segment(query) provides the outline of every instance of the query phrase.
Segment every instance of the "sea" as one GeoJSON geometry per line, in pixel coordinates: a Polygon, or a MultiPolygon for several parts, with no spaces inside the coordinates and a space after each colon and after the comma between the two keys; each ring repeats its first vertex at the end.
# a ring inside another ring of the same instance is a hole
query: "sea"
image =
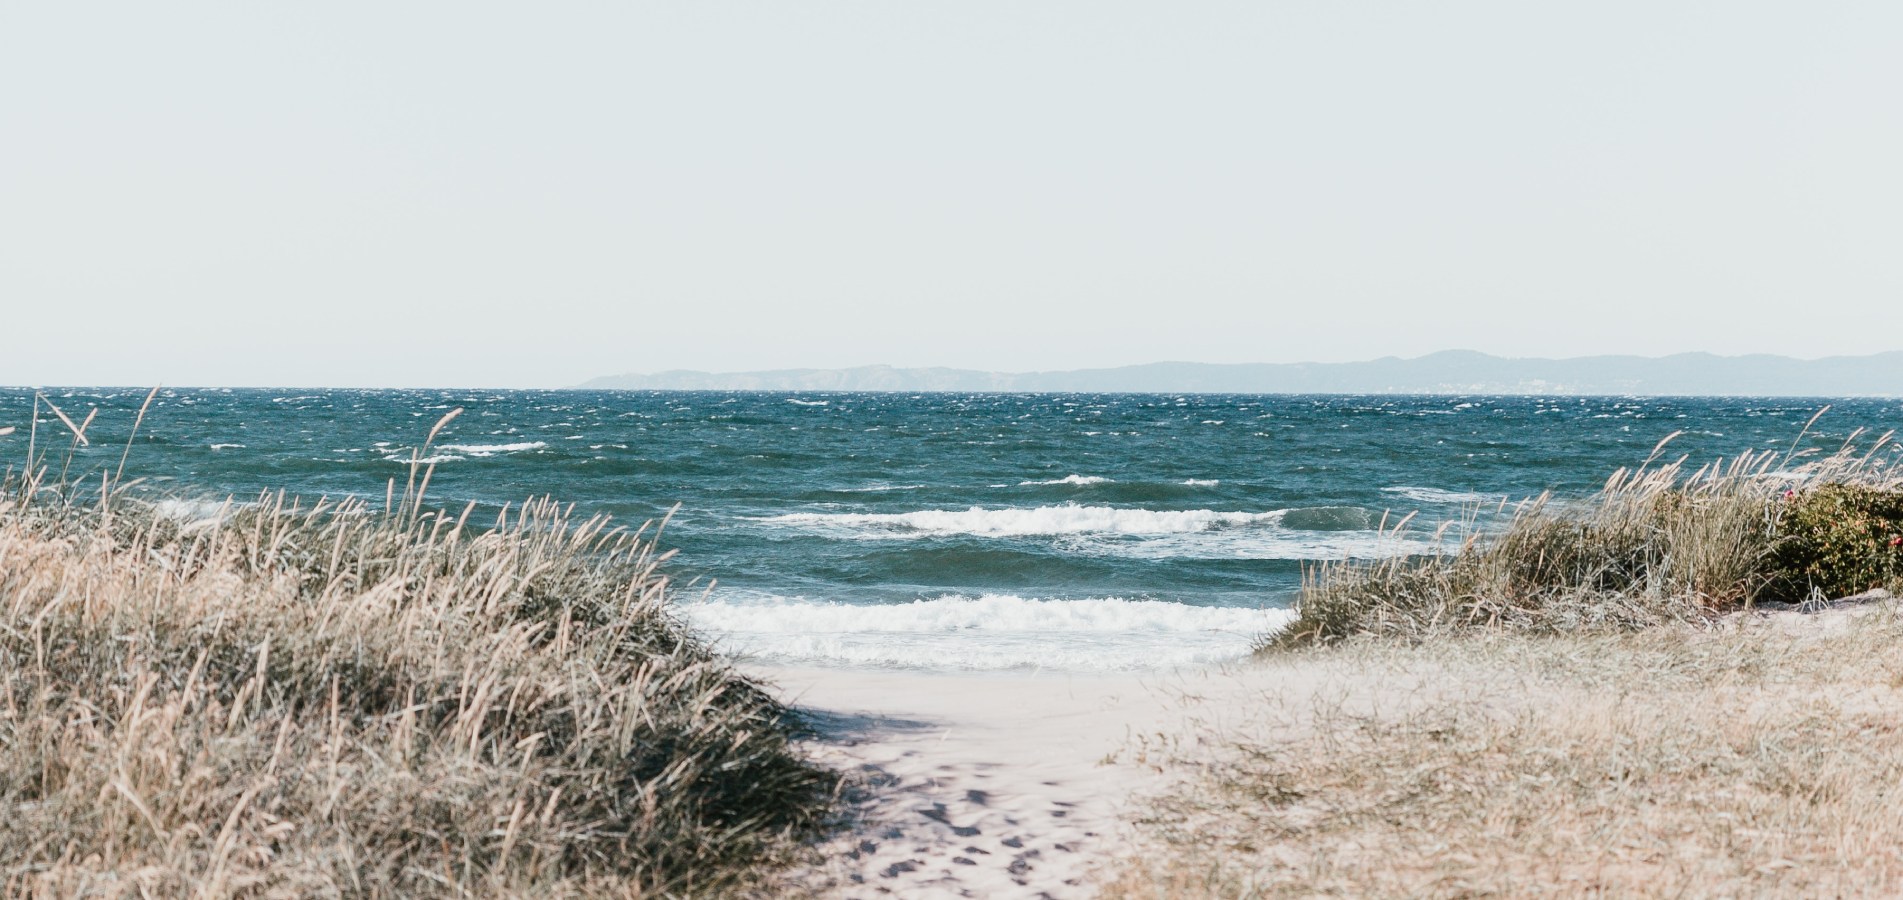
{"type": "MultiPolygon", "coordinates": [[[[529,497],[550,496],[657,536],[681,615],[723,648],[765,663],[942,670],[1153,670],[1242,659],[1256,640],[1285,623],[1305,575],[1324,562],[1430,552],[1463,529],[1484,529],[1514,502],[1551,490],[1562,499],[1589,497],[1615,469],[1687,456],[1695,463],[1748,451],[1828,452],[1903,425],[1903,402],[1890,400],[1516,396],[1368,396],[401,390],[160,389],[132,445],[125,471],[148,491],[190,502],[250,501],[267,491],[383,502],[392,477],[400,493],[413,454],[435,464],[430,497],[445,507],[479,506],[473,521],[529,497]],[[425,451],[419,445],[439,418],[462,409],[425,451]]],[[[43,396],[91,439],[69,463],[74,474],[118,465],[146,389],[46,389],[43,396]]],[[[24,461],[36,391],[0,388],[0,464],[24,461]]],[[[64,465],[70,429],[43,403],[36,438],[64,465]]]]}

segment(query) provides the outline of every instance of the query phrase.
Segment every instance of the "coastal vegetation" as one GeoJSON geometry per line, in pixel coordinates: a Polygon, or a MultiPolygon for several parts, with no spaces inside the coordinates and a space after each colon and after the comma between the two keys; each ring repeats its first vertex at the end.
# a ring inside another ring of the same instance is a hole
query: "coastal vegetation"
{"type": "Polygon", "coordinates": [[[1286,674],[1247,724],[1205,734],[1199,750],[1171,754],[1179,782],[1148,808],[1145,844],[1105,886],[1110,898],[1233,896],[1894,896],[1903,886],[1903,817],[1895,797],[1903,772],[1903,619],[1892,599],[1903,555],[1903,496],[1889,436],[1810,461],[1789,453],[1751,453],[1689,471],[1682,460],[1615,473],[1594,498],[1533,498],[1490,528],[1473,528],[1442,554],[1324,565],[1309,577],[1292,627],[1262,641],[1257,662],[1286,674]]]}
{"type": "Polygon", "coordinates": [[[1448,552],[1324,564],[1311,570],[1297,602],[1298,618],[1287,628],[1262,640],[1262,654],[1364,636],[1425,640],[1475,628],[1557,634],[1599,629],[1627,630],[1672,622],[1688,622],[1759,604],[1817,602],[1898,585],[1903,564],[1903,471],[1891,465],[1896,447],[1886,434],[1861,450],[1850,444],[1825,458],[1805,461],[1790,452],[1751,452],[1689,470],[1685,459],[1615,471],[1595,497],[1567,503],[1546,494],[1517,504],[1500,527],[1473,528],[1480,512],[1453,526],[1462,536],[1448,552]]]}
{"type": "Polygon", "coordinates": [[[1106,881],[1106,898],[1299,897],[1893,897],[1903,890],[1903,741],[1903,618],[1891,602],[1877,602],[1807,614],[1794,611],[1730,616],[1702,628],[1676,624],[1634,631],[1562,635],[1477,631],[1439,642],[1348,641],[1265,659],[1265,690],[1247,715],[1178,740],[1181,750],[1158,762],[1174,780],[1139,819],[1140,839],[1106,881]]]}
{"type": "Polygon", "coordinates": [[[275,493],[247,503],[197,504],[143,494],[113,471],[73,473],[66,466],[90,427],[59,414],[69,446],[52,455],[29,442],[29,462],[0,483],[0,890],[11,896],[600,896],[732,894],[766,878],[826,821],[838,778],[796,754],[785,708],[683,629],[668,609],[670,586],[650,540],[545,499],[504,507],[485,528],[471,524],[472,511],[429,508],[427,441],[405,483],[391,481],[382,507],[354,499],[305,501],[275,493]]]}

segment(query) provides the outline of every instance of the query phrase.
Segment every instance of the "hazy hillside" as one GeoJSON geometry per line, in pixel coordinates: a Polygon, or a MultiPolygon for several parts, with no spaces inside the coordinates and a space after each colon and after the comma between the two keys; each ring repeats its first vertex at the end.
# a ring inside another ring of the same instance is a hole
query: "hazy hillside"
{"type": "Polygon", "coordinates": [[[1164,363],[1058,372],[1003,373],[941,368],[898,368],[880,365],[841,369],[797,369],[715,374],[682,370],[601,377],[580,385],[585,388],[662,390],[1192,392],[1281,393],[1443,393],[1806,396],[1903,396],[1903,351],[1863,356],[1802,360],[1772,355],[1722,356],[1694,352],[1663,357],[1601,356],[1566,359],[1506,358],[1470,351],[1447,351],[1412,359],[1392,357],[1353,363],[1241,364],[1164,363]]]}

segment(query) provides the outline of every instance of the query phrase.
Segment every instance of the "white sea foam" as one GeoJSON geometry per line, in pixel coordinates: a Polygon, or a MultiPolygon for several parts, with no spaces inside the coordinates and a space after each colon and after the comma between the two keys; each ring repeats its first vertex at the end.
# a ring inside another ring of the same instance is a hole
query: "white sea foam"
{"type": "Polygon", "coordinates": [[[973,670],[1036,668],[1092,671],[1154,669],[1232,661],[1247,655],[1254,639],[1285,624],[1293,618],[1288,610],[1192,606],[1175,602],[1113,598],[1077,599],[1029,599],[1013,595],[945,596],[889,605],[862,605],[765,595],[728,595],[679,607],[695,627],[714,635],[728,649],[771,661],[973,670]]]}
{"type": "Polygon", "coordinates": [[[1068,485],[1091,485],[1109,483],[1113,480],[1105,477],[1072,474],[1063,478],[1048,480],[1028,480],[1019,482],[1019,486],[1068,485]]]}
{"type": "Polygon", "coordinates": [[[1216,486],[1220,484],[1220,480],[1214,479],[1199,479],[1191,478],[1180,483],[1186,486],[1199,487],[1205,487],[1216,486]]]}
{"type": "Polygon", "coordinates": [[[1397,494],[1416,501],[1425,503],[1470,504],[1476,503],[1495,504],[1503,499],[1505,495],[1456,491],[1428,487],[1403,486],[1382,487],[1383,492],[1397,494]]]}
{"type": "Polygon", "coordinates": [[[1227,529],[1195,533],[1125,537],[1107,536],[1087,536],[1067,540],[1064,550],[1085,555],[1131,559],[1197,559],[1306,560],[1377,559],[1434,553],[1444,548],[1423,536],[1361,531],[1320,531],[1275,528],[1227,529]]]}
{"type": "Polygon", "coordinates": [[[152,508],[159,516],[184,524],[188,527],[209,525],[222,521],[236,510],[249,504],[236,502],[230,499],[222,500],[167,498],[152,502],[152,508]]]}
{"type": "Polygon", "coordinates": [[[216,451],[228,449],[245,449],[246,445],[238,443],[214,443],[209,445],[209,449],[216,451]]]}
{"type": "Polygon", "coordinates": [[[830,401],[811,401],[794,398],[786,398],[788,403],[801,406],[816,407],[830,406],[830,401]]]}
{"type": "MultiPolygon", "coordinates": [[[[547,443],[540,441],[531,441],[501,444],[451,444],[437,445],[434,449],[440,452],[415,460],[421,464],[436,464],[463,459],[467,457],[483,458],[505,453],[510,453],[547,448],[547,443]]],[[[387,454],[383,458],[388,461],[406,464],[411,462],[411,449],[402,449],[387,454]]]]}
{"type": "Polygon", "coordinates": [[[504,453],[547,448],[547,443],[540,441],[530,441],[504,444],[473,444],[469,445],[451,444],[440,445],[440,450],[467,454],[471,456],[481,457],[504,453]]]}
{"type": "Polygon", "coordinates": [[[988,508],[975,506],[965,510],[932,510],[885,514],[796,513],[759,519],[762,523],[846,533],[850,536],[873,538],[901,538],[957,534],[996,537],[1058,535],[1108,534],[1136,535],[1205,532],[1213,529],[1277,524],[1287,510],[1254,513],[1201,510],[1165,511],[1068,504],[1027,508],[988,508]]]}

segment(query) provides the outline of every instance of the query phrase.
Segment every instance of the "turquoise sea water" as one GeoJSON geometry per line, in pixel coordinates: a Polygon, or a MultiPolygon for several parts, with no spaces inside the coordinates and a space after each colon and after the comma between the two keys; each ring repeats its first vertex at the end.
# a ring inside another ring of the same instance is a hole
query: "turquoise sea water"
{"type": "MultiPolygon", "coordinates": [[[[1663,437],[1680,431],[1665,454],[1702,460],[1747,449],[1788,448],[1819,407],[1834,405],[1798,446],[1836,449],[1857,426],[1880,431],[1903,423],[1903,404],[1885,400],[1522,397],[830,394],[406,390],[179,390],[162,390],[136,442],[127,474],[192,497],[248,499],[265,490],[383,500],[388,478],[404,479],[412,448],[448,409],[466,410],[436,439],[431,496],[447,506],[474,500],[486,511],[544,493],[632,525],[674,513],[663,535],[688,616],[736,650],[790,662],[959,668],[1138,668],[1217,660],[1245,653],[1250,636],[1281,621],[1306,564],[1419,550],[1436,524],[1548,489],[1583,496],[1615,468],[1642,462],[1663,437]],[[1381,536],[1378,526],[1415,513],[1400,536],[1381,536]]],[[[76,421],[99,409],[74,469],[116,461],[144,390],[57,390],[46,395],[76,421]]],[[[23,459],[33,392],[0,389],[0,425],[20,428],[0,441],[0,461],[23,459]]],[[[65,431],[49,412],[41,415],[41,440],[65,431]]]]}

